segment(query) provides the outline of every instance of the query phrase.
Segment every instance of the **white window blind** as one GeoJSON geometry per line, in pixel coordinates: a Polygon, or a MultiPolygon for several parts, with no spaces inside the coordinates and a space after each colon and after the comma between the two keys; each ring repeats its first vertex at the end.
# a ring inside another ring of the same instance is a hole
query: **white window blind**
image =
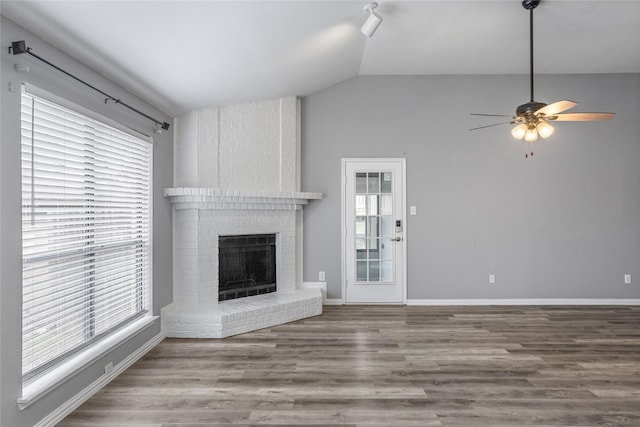
{"type": "Polygon", "coordinates": [[[21,112],[22,188],[23,327],[22,371],[25,381],[49,368],[73,353],[145,314],[149,309],[151,190],[152,144],[99,121],[23,90],[21,112]]]}

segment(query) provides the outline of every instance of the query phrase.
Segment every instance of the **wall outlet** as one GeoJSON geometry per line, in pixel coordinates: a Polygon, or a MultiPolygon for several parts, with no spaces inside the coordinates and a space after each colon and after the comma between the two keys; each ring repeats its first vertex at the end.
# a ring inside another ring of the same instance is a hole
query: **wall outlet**
{"type": "Polygon", "coordinates": [[[104,373],[107,374],[111,373],[113,371],[114,367],[113,362],[109,362],[104,368],[104,373]]]}
{"type": "Polygon", "coordinates": [[[631,274],[625,274],[624,277],[624,283],[627,284],[631,284],[632,282],[631,274]]]}
{"type": "Polygon", "coordinates": [[[495,274],[490,274],[489,277],[489,283],[491,284],[495,284],[495,274]]]}
{"type": "Polygon", "coordinates": [[[323,271],[319,271],[318,279],[322,282],[325,281],[325,272],[323,271]]]}
{"type": "Polygon", "coordinates": [[[417,215],[417,207],[415,206],[410,206],[410,215],[413,216],[417,215]]]}

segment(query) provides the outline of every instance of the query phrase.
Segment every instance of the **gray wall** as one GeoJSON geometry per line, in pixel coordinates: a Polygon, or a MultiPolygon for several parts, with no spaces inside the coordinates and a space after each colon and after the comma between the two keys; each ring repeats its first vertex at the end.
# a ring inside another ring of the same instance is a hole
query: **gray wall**
{"type": "MultiPolygon", "coordinates": [[[[143,331],[87,368],[23,411],[18,411],[16,400],[21,394],[21,240],[20,116],[20,82],[27,82],[73,101],[131,127],[151,133],[152,125],[145,119],[139,118],[120,106],[111,104],[105,105],[103,97],[53,70],[23,55],[15,56],[6,53],[11,41],[25,40],[34,52],[137,108],[157,118],[171,122],[170,118],[107,80],[98,73],[86,67],[2,16],[1,27],[1,93],[0,198],[0,283],[0,361],[0,426],[23,427],[32,426],[103,374],[104,366],[109,362],[118,363],[160,332],[160,322],[143,331]],[[32,67],[30,73],[17,73],[14,67],[16,63],[28,64],[32,67]],[[9,91],[10,82],[15,91],[9,91]]],[[[162,195],[162,188],[172,186],[172,170],[173,136],[171,131],[155,136],[154,158],[153,247],[153,295],[154,313],[159,314],[160,308],[172,301],[172,267],[171,206],[162,195]]]]}
{"type": "Polygon", "coordinates": [[[618,113],[613,121],[593,123],[557,123],[552,138],[534,144],[535,157],[525,160],[523,144],[512,139],[509,125],[469,132],[468,128],[502,121],[469,116],[469,112],[513,114],[516,106],[529,100],[528,76],[480,76],[362,77],[349,80],[302,99],[302,190],[324,192],[326,197],[304,209],[304,281],[317,281],[319,271],[326,271],[329,298],[341,298],[340,209],[340,159],[344,157],[407,157],[407,206],[416,205],[418,216],[408,216],[408,299],[579,298],[640,298],[640,289],[640,119],[640,75],[630,75],[582,75],[540,76],[536,79],[536,100],[550,102],[568,98],[580,102],[575,111],[610,111],[618,113]],[[632,273],[635,284],[624,285],[623,274],[632,273]],[[488,284],[488,274],[496,274],[496,284],[488,284]]]}

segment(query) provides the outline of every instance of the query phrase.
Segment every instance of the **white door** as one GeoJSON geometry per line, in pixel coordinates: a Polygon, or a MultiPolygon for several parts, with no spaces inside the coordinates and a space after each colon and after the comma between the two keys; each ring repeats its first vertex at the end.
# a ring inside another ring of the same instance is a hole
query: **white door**
{"type": "Polygon", "coordinates": [[[405,225],[406,220],[404,206],[405,159],[343,159],[343,286],[345,303],[401,304],[406,302],[405,225]]]}

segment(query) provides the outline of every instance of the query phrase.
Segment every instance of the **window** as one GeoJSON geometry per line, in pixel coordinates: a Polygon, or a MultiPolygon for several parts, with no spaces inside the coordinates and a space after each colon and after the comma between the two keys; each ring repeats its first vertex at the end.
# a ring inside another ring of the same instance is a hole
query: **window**
{"type": "Polygon", "coordinates": [[[150,245],[152,144],[110,125],[36,95],[24,88],[22,96],[21,119],[22,183],[22,238],[23,290],[22,373],[25,381],[48,369],[72,354],[126,325],[149,311],[151,249],[150,245]]]}

